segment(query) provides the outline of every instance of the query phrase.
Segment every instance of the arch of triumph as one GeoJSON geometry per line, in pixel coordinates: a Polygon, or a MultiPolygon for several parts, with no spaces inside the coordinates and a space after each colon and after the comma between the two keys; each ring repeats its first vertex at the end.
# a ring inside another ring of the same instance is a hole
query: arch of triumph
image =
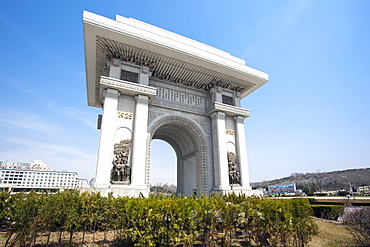
{"type": "Polygon", "coordinates": [[[97,127],[101,130],[94,188],[104,195],[112,191],[116,196],[147,196],[149,193],[151,145],[153,139],[162,139],[172,146],[177,156],[177,191],[183,194],[193,194],[228,193],[233,191],[249,195],[253,193],[250,186],[244,124],[244,119],[249,117],[249,110],[241,108],[241,100],[268,81],[268,74],[246,66],[244,61],[225,52],[196,41],[134,19],[116,15],[116,21],[84,10],[83,16],[88,105],[102,108],[103,113],[99,117],[97,127]]]}

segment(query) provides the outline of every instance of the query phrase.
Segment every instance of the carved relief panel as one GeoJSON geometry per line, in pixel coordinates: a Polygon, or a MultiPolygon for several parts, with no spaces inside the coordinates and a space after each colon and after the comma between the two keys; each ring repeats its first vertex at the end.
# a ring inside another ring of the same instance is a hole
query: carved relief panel
{"type": "Polygon", "coordinates": [[[232,152],[227,152],[228,163],[229,177],[229,184],[232,185],[240,185],[240,174],[236,155],[232,152]]]}
{"type": "Polygon", "coordinates": [[[126,139],[128,140],[123,140],[118,143],[117,142],[114,146],[114,157],[112,163],[113,165],[111,173],[111,183],[118,183],[129,184],[131,180],[131,166],[129,162],[129,156],[131,144],[131,139],[126,139]]]}

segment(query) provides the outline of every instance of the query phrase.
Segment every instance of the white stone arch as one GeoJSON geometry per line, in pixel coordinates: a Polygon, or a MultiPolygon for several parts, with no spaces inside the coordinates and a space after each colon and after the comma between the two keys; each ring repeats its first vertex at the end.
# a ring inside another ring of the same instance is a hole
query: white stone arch
{"type": "Polygon", "coordinates": [[[183,157],[189,147],[194,145],[195,158],[185,164],[196,164],[198,170],[196,185],[198,194],[239,192],[250,193],[248,166],[244,125],[244,119],[249,117],[249,110],[241,108],[241,100],[268,81],[268,74],[246,66],[244,61],[225,52],[160,28],[118,15],[115,20],[84,11],[86,78],[88,105],[101,108],[103,113],[99,121],[100,137],[94,188],[106,195],[110,192],[117,196],[149,196],[150,156],[151,141],[156,134],[161,138],[169,140],[174,148],[183,157]],[[126,139],[130,134],[126,129],[115,130],[123,126],[131,131],[130,165],[131,180],[127,183],[114,183],[110,180],[111,174],[112,157],[115,143],[121,139],[126,139]],[[227,153],[230,149],[235,150],[240,170],[240,186],[230,186],[227,153]],[[176,140],[175,131],[181,132],[176,140]],[[228,141],[235,146],[229,146],[228,141]],[[172,124],[171,128],[165,129],[172,124]]]}
{"type": "MultiPolygon", "coordinates": [[[[149,183],[150,177],[150,160],[152,139],[160,139],[165,141],[173,147],[177,156],[177,166],[184,156],[195,156],[197,174],[196,181],[197,194],[208,194],[209,183],[211,174],[207,171],[209,171],[207,155],[207,144],[204,131],[198,123],[188,118],[176,115],[162,115],[150,123],[148,127],[148,137],[147,148],[148,152],[147,161],[147,183],[149,183]],[[195,146],[192,148],[189,146],[191,145],[195,146]]],[[[181,175],[178,169],[178,186],[180,183],[180,192],[185,192],[183,191],[185,185],[181,185],[179,178],[181,175]]],[[[185,194],[189,194],[189,190],[187,190],[185,194]]]]}

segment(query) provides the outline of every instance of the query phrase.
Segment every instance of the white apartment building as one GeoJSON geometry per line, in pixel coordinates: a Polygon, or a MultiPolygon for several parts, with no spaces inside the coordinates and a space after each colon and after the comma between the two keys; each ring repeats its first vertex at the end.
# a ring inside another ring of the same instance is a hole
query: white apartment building
{"type": "Polygon", "coordinates": [[[77,172],[59,171],[49,167],[41,161],[39,160],[32,162],[18,162],[0,161],[0,188],[5,189],[11,189],[19,191],[23,190],[38,189],[75,189],[79,187],[78,176],[77,172]]]}
{"type": "Polygon", "coordinates": [[[18,169],[33,170],[52,171],[56,170],[54,168],[50,168],[41,160],[34,160],[34,162],[17,162],[5,160],[6,161],[0,160],[0,170],[1,168],[10,169],[18,169]]]}
{"type": "Polygon", "coordinates": [[[77,188],[90,188],[90,187],[89,183],[87,179],[78,178],[77,180],[76,187],[77,188]]]}

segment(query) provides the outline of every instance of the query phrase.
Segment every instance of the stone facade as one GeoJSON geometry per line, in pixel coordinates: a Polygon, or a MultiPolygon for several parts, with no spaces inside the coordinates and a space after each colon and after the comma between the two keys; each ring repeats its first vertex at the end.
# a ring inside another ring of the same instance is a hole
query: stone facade
{"type": "Polygon", "coordinates": [[[244,126],[244,119],[249,116],[249,111],[240,107],[240,100],[258,87],[267,82],[267,75],[243,65],[243,61],[221,51],[183,37],[134,20],[118,17],[115,26],[111,20],[85,11],[84,18],[88,95],[89,105],[102,107],[103,113],[99,123],[101,132],[94,188],[104,194],[112,192],[117,196],[148,196],[151,168],[150,161],[152,139],[160,139],[169,143],[177,153],[177,183],[178,192],[184,194],[201,194],[238,192],[252,195],[249,179],[244,126]],[[157,34],[163,34],[157,46],[157,34]],[[136,43],[132,43],[133,36],[136,43]],[[117,32],[112,32],[115,27],[117,32]]]}

